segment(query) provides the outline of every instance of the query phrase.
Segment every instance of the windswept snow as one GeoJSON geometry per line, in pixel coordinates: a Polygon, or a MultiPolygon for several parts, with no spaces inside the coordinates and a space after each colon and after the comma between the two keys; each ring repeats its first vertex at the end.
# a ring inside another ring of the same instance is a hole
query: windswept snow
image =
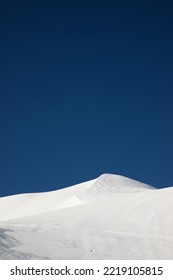
{"type": "Polygon", "coordinates": [[[52,259],[173,259],[173,188],[157,189],[139,182],[122,176],[107,174],[103,174],[99,178],[64,189],[44,193],[24,194],[0,198],[0,259],[43,259],[47,258],[52,259]]]}
{"type": "Polygon", "coordinates": [[[0,199],[0,221],[5,220],[13,219],[35,215],[64,208],[75,206],[79,204],[84,203],[76,197],[81,188],[85,188],[91,185],[95,180],[91,181],[87,182],[73,186],[68,188],[55,191],[42,193],[24,194],[5,197],[0,199]]]}

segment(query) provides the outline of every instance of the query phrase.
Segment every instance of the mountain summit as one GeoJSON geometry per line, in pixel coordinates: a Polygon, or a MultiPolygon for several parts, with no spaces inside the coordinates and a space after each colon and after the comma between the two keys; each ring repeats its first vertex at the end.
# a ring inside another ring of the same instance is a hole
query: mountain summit
{"type": "Polygon", "coordinates": [[[173,203],[173,188],[160,189],[156,189],[143,183],[118,175],[108,174],[104,174],[95,179],[63,189],[49,192],[16,195],[0,198],[0,259],[173,259],[173,215],[171,210],[173,203]]]}

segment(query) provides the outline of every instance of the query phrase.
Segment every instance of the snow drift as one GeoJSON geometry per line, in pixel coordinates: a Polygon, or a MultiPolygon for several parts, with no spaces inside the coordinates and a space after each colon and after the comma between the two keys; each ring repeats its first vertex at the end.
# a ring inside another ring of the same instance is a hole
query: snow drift
{"type": "Polygon", "coordinates": [[[173,188],[157,189],[139,182],[122,176],[107,174],[103,174],[99,178],[70,187],[55,191],[42,193],[24,194],[0,198],[0,259],[173,259],[173,188]]]}

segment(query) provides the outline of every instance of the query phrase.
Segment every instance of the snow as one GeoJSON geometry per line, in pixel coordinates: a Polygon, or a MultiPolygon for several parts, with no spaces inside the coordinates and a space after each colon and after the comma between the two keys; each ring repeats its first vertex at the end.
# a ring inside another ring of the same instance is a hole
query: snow
{"type": "Polygon", "coordinates": [[[63,189],[55,191],[42,193],[24,194],[0,198],[0,259],[173,259],[173,213],[172,209],[173,201],[173,188],[157,189],[139,182],[122,176],[109,174],[104,174],[96,179],[63,189]]]}

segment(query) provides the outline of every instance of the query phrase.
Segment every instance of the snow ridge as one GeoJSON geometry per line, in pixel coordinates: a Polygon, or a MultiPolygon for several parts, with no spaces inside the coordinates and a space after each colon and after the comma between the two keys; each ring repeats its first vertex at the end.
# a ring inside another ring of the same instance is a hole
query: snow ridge
{"type": "Polygon", "coordinates": [[[122,176],[111,174],[104,174],[95,179],[60,190],[42,193],[24,194],[0,198],[0,259],[113,259],[173,259],[173,213],[172,209],[173,201],[173,188],[157,189],[140,182],[122,176]]]}

